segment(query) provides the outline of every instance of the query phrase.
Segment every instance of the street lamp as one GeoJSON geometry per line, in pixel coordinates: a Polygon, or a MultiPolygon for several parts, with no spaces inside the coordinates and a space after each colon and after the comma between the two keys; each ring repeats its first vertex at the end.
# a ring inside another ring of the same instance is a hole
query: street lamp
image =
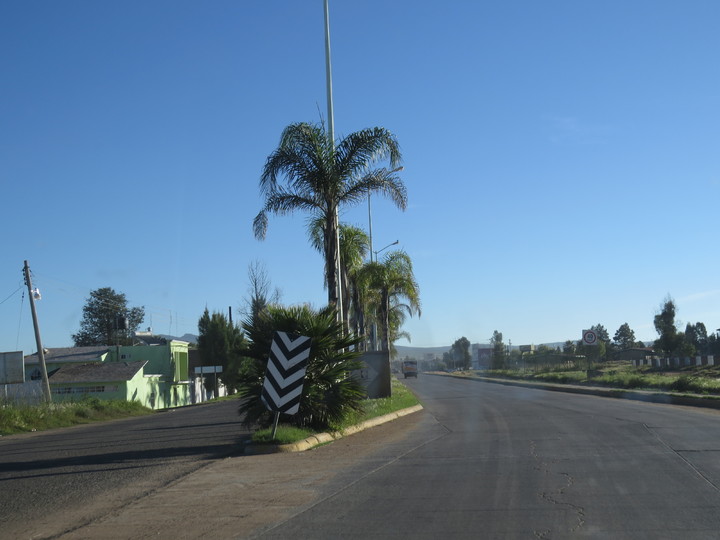
{"type": "Polygon", "coordinates": [[[392,246],[399,244],[399,240],[397,240],[392,243],[377,251],[372,252],[375,254],[375,262],[377,262],[377,258],[378,254],[392,246]]]}
{"type": "MultiPolygon", "coordinates": [[[[371,193],[372,192],[368,191],[368,212],[369,230],[370,258],[370,262],[373,262],[373,256],[372,258],[373,250],[372,222],[371,205],[371,193]]],[[[389,171],[388,175],[391,174],[402,171],[405,167],[401,166],[389,171]]]]}
{"type": "MultiPolygon", "coordinates": [[[[328,0],[324,0],[325,59],[326,61],[326,84],[327,100],[328,122],[328,138],[333,154],[335,149],[334,130],[334,119],[332,89],[332,77],[330,43],[329,8],[328,0]]],[[[342,269],[340,256],[339,214],[336,207],[334,212],[335,230],[335,238],[331,240],[334,242],[336,254],[335,259],[337,315],[339,321],[342,325],[344,316],[341,279],[342,269]]]]}

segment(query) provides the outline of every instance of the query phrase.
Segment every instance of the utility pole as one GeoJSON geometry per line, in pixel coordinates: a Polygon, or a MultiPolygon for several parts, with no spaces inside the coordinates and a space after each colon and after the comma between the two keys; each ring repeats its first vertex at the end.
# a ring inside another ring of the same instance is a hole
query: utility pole
{"type": "Polygon", "coordinates": [[[42,378],[42,389],[46,402],[50,403],[52,401],[44,353],[37,317],[35,302],[29,267],[27,260],[25,260],[23,270],[26,284],[28,289],[34,328],[36,342],[42,378]]]}

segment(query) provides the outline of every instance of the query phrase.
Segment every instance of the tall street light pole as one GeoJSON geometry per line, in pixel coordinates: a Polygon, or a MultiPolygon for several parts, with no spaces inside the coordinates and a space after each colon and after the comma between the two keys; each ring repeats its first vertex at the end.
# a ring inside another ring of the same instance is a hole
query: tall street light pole
{"type": "MultiPolygon", "coordinates": [[[[371,201],[371,194],[372,193],[368,192],[368,211],[369,233],[369,241],[370,247],[369,254],[370,262],[373,262],[373,245],[372,224],[371,201]]],[[[390,174],[402,171],[405,167],[401,166],[388,172],[390,174]]],[[[377,262],[377,259],[374,260],[377,262]]]]}
{"type": "MultiPolygon", "coordinates": [[[[325,42],[326,72],[326,82],[328,125],[328,138],[333,151],[333,163],[334,161],[334,146],[335,142],[334,129],[334,117],[332,93],[332,76],[330,46],[329,9],[329,0],[324,0],[325,42]]],[[[340,251],[340,241],[338,208],[334,208],[335,234],[335,258],[336,280],[336,289],[338,320],[341,324],[344,322],[343,310],[342,289],[340,251]]]]}
{"type": "MultiPolygon", "coordinates": [[[[369,342],[370,350],[375,352],[377,349],[377,323],[373,322],[371,329],[369,342]]],[[[397,240],[379,250],[374,252],[371,250],[371,263],[372,261],[372,254],[374,253],[375,257],[375,262],[377,262],[377,258],[378,254],[392,246],[399,244],[399,240],[397,240]]]]}

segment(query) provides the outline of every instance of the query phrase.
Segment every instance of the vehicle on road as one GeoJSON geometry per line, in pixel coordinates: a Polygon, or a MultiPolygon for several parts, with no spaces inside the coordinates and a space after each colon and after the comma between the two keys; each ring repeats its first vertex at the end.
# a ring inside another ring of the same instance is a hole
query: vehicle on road
{"type": "Polygon", "coordinates": [[[411,360],[407,360],[402,362],[401,366],[401,370],[404,378],[413,377],[417,378],[418,374],[417,361],[411,360]]]}

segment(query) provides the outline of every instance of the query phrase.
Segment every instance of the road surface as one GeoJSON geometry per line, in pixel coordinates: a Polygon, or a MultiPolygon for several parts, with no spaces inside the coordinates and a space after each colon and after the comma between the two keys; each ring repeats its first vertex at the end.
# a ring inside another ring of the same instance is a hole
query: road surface
{"type": "MultiPolygon", "coordinates": [[[[715,411],[538,390],[424,374],[404,382],[419,395],[425,407],[423,411],[303,453],[214,458],[209,454],[201,461],[210,465],[199,468],[191,450],[180,450],[181,458],[195,471],[159,487],[148,473],[144,495],[84,518],[68,500],[68,515],[54,515],[61,523],[48,521],[43,514],[31,516],[31,528],[0,528],[0,537],[21,538],[12,532],[26,530],[25,538],[93,539],[296,538],[509,539],[720,539],[720,414],[715,411]],[[67,523],[76,517],[85,519],[68,528],[67,523]]],[[[43,480],[62,482],[62,469],[35,467],[26,459],[21,473],[35,491],[42,488],[43,480]]],[[[141,462],[117,458],[94,464],[98,471],[86,470],[87,475],[102,474],[102,468],[137,468],[141,462]]],[[[180,424],[161,435],[148,428],[146,437],[170,436],[171,447],[179,448],[187,430],[180,424]]],[[[160,471],[169,461],[159,449],[140,470],[160,471]]],[[[112,488],[94,498],[115,503],[112,488]]],[[[80,481],[74,473],[64,476],[72,482],[80,481]]],[[[0,494],[4,483],[13,480],[2,476],[0,494]]],[[[52,452],[66,451],[58,444],[52,452]]],[[[217,428],[209,421],[206,430],[217,428]]],[[[1,453],[10,445],[0,444],[1,453]]]]}
{"type": "Polygon", "coordinates": [[[18,538],[17,533],[29,538],[34,530],[39,538],[51,536],[48,531],[64,530],[96,518],[208,464],[215,459],[237,450],[239,441],[250,433],[241,426],[237,400],[171,410],[147,416],[0,438],[0,538],[18,538]]]}
{"type": "Polygon", "coordinates": [[[316,504],[259,535],[263,538],[500,538],[697,539],[720,538],[720,415],[713,411],[536,390],[442,377],[424,375],[405,383],[419,394],[426,408],[415,428],[380,462],[347,476],[341,489],[324,493],[316,504]]]}

